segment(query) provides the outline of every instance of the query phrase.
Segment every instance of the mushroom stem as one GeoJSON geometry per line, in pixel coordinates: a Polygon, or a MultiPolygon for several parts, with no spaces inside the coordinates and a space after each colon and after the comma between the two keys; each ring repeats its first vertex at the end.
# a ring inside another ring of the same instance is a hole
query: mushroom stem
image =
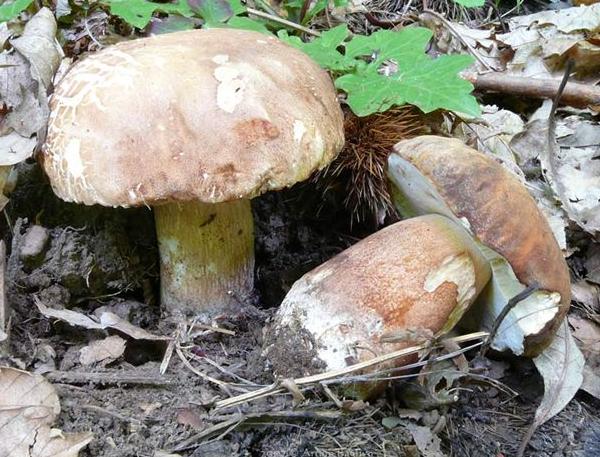
{"type": "Polygon", "coordinates": [[[174,314],[194,314],[202,312],[219,312],[236,308],[251,294],[253,286],[254,254],[253,235],[253,219],[250,200],[244,199],[235,201],[213,204],[195,202],[173,203],[155,207],[154,211],[160,256],[161,286],[161,300],[163,308],[174,314]]]}

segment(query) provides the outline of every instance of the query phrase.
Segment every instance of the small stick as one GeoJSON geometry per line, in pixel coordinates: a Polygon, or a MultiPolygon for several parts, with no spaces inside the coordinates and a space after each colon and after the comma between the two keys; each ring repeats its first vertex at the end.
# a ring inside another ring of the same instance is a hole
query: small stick
{"type": "Polygon", "coordinates": [[[251,15],[269,20],[275,22],[280,23],[289,27],[294,28],[303,32],[317,37],[321,35],[320,33],[298,24],[271,14],[260,11],[253,8],[246,7],[246,11],[251,15]]]}
{"type": "Polygon", "coordinates": [[[422,15],[429,15],[439,20],[451,33],[453,35],[466,47],[469,52],[482,66],[488,70],[494,70],[481,56],[461,35],[454,27],[451,22],[447,20],[444,16],[435,11],[427,9],[423,11],[422,15]]]}
{"type": "Polygon", "coordinates": [[[176,344],[175,351],[184,365],[191,371],[198,376],[206,381],[210,382],[217,385],[223,389],[226,393],[230,394],[229,388],[229,384],[225,382],[210,376],[200,371],[193,367],[189,361],[179,345],[176,344]]]}
{"type": "Polygon", "coordinates": [[[43,374],[47,379],[53,382],[58,383],[79,385],[88,383],[106,385],[119,385],[123,384],[140,385],[169,386],[172,383],[170,379],[161,378],[155,373],[146,375],[121,373],[115,370],[111,372],[84,372],[62,371],[53,371],[43,374]]]}
{"type": "Polygon", "coordinates": [[[304,0],[302,7],[299,14],[299,22],[302,23],[308,11],[311,1],[312,0],[304,0]]]}
{"type": "Polygon", "coordinates": [[[490,331],[487,339],[480,349],[479,357],[484,357],[496,335],[500,326],[510,311],[516,307],[519,303],[527,298],[540,288],[536,281],[522,291],[510,299],[497,317],[490,331]]]}
{"type": "Polygon", "coordinates": [[[402,24],[406,19],[402,18],[395,20],[383,20],[376,17],[370,12],[365,13],[365,17],[370,24],[379,27],[383,28],[390,29],[402,24]]]}
{"type": "MultiPolygon", "coordinates": [[[[271,411],[265,412],[245,413],[243,416],[243,420],[280,419],[292,419],[315,420],[334,420],[340,418],[343,414],[343,412],[338,410],[285,410],[281,411],[271,411]]],[[[202,420],[213,422],[228,421],[234,418],[240,419],[240,414],[232,414],[230,415],[203,415],[199,417],[202,420]]]]}
{"type": "MultiPolygon", "coordinates": [[[[236,335],[235,331],[211,325],[209,325],[198,323],[193,323],[190,327],[190,332],[195,328],[199,328],[205,330],[205,331],[209,331],[226,334],[227,335],[234,336],[236,335]]],[[[197,335],[193,335],[191,336],[195,336],[197,335]]]]}
{"type": "MultiPolygon", "coordinates": [[[[541,99],[554,99],[559,92],[561,81],[547,78],[543,79],[519,77],[502,72],[472,73],[462,73],[462,78],[467,80],[473,84],[477,90],[491,92],[495,92],[541,99]]],[[[580,108],[600,106],[600,87],[586,84],[571,82],[565,83],[565,86],[560,101],[569,106],[580,108]]]]}
{"type": "Polygon", "coordinates": [[[208,421],[220,421],[220,422],[192,436],[181,443],[171,450],[171,452],[178,452],[186,450],[198,444],[201,440],[224,430],[220,437],[225,435],[235,428],[250,420],[254,420],[261,421],[275,419],[302,420],[315,420],[328,421],[338,419],[344,414],[340,411],[330,411],[326,410],[320,411],[300,411],[282,411],[239,414],[211,416],[202,416],[201,419],[208,421]]]}
{"type": "MultiPolygon", "coordinates": [[[[310,376],[294,379],[294,384],[299,385],[316,384],[373,366],[410,355],[418,352],[429,347],[428,343],[411,347],[385,354],[366,361],[351,365],[344,368],[310,376]]],[[[269,386],[247,393],[216,402],[215,406],[215,410],[240,404],[257,399],[285,392],[278,382],[269,386]]],[[[486,332],[477,332],[448,339],[457,343],[461,343],[486,338],[489,334],[486,332]]]]}
{"type": "Polygon", "coordinates": [[[240,415],[214,425],[194,435],[182,442],[168,452],[178,452],[183,451],[195,446],[196,443],[207,437],[219,432],[223,431],[222,435],[224,436],[243,422],[243,416],[240,415]]]}

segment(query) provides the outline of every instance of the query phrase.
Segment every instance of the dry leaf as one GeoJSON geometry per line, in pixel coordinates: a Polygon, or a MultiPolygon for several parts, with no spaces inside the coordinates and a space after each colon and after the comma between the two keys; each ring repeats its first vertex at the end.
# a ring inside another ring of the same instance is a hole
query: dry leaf
{"type": "Polygon", "coordinates": [[[444,54],[469,54],[476,55],[476,60],[470,70],[484,71],[492,69],[496,71],[504,71],[505,67],[503,52],[499,48],[499,42],[495,39],[493,29],[486,30],[478,29],[473,29],[459,23],[447,21],[442,22],[440,18],[424,11],[419,17],[420,23],[433,31],[435,35],[434,41],[435,51],[444,54]]]}
{"type": "MultiPolygon", "coordinates": [[[[587,312],[591,314],[596,313],[600,313],[600,287],[585,280],[582,280],[577,282],[572,283],[571,288],[572,300],[581,304],[587,312]]],[[[600,319],[600,314],[598,316],[600,319]]]]}
{"type": "Polygon", "coordinates": [[[582,351],[585,359],[585,365],[581,389],[600,399],[600,325],[586,319],[573,315],[568,317],[570,325],[573,327],[573,335],[582,351]]]}
{"type": "Polygon", "coordinates": [[[570,315],[568,318],[569,323],[573,328],[573,336],[581,343],[580,347],[584,354],[584,355],[597,353],[600,357],[600,325],[597,324],[587,319],[582,318],[575,315],[570,315]]]}
{"type": "Polygon", "coordinates": [[[600,134],[600,124],[584,121],[578,118],[558,119],[552,123],[548,118],[552,104],[551,100],[546,100],[533,116],[524,133],[516,136],[511,143],[514,150],[522,150],[537,151],[543,174],[569,218],[586,231],[593,233],[600,229],[600,162],[597,158],[597,149],[586,142],[600,134]]]}
{"type": "Polygon", "coordinates": [[[533,360],[536,367],[543,379],[544,385],[544,394],[541,402],[536,411],[535,417],[527,435],[526,442],[537,428],[560,412],[573,398],[581,386],[583,379],[584,359],[572,336],[566,320],[560,327],[551,345],[533,360]]]}
{"type": "Polygon", "coordinates": [[[600,244],[592,244],[590,248],[587,250],[584,265],[585,269],[587,270],[586,279],[596,284],[600,284],[600,244]]]}
{"type": "Polygon", "coordinates": [[[0,52],[0,106],[5,105],[8,110],[0,127],[0,165],[12,165],[30,157],[45,131],[49,112],[47,96],[53,76],[59,65],[62,52],[55,38],[57,27],[53,14],[48,8],[43,8],[28,21],[21,36],[9,41],[12,49],[0,52]]]}
{"type": "Polygon", "coordinates": [[[102,340],[94,341],[80,350],[80,363],[85,366],[93,365],[100,362],[104,365],[112,362],[120,357],[125,352],[126,341],[118,336],[110,336],[102,340]]]}
{"type": "Polygon", "coordinates": [[[41,376],[3,366],[0,370],[0,441],[0,456],[21,457],[77,457],[80,450],[86,446],[92,439],[91,433],[65,434],[56,429],[51,428],[60,411],[59,400],[53,386],[41,376]]]}
{"type": "Polygon", "coordinates": [[[570,58],[575,64],[575,70],[579,78],[587,81],[594,82],[598,80],[597,72],[600,67],[600,47],[593,42],[592,36],[594,31],[600,29],[600,4],[596,5],[545,11],[531,15],[512,17],[508,22],[510,32],[496,36],[499,41],[510,46],[515,52],[513,59],[507,66],[507,71],[512,74],[537,78],[560,78],[565,61],[570,58]]]}
{"type": "Polygon", "coordinates": [[[418,449],[423,457],[444,457],[445,455],[441,450],[441,440],[435,435],[434,435],[429,427],[416,425],[412,423],[407,423],[406,427],[412,436],[418,449]]]}
{"type": "Polygon", "coordinates": [[[598,366],[595,370],[591,368],[586,364],[585,368],[584,366],[583,381],[581,387],[581,389],[585,391],[589,394],[600,400],[600,375],[596,373],[598,366]]]}
{"type": "Polygon", "coordinates": [[[155,335],[132,324],[113,313],[109,312],[103,312],[98,316],[98,320],[93,319],[81,313],[66,309],[56,309],[47,307],[40,301],[38,297],[33,298],[40,312],[46,317],[59,319],[72,325],[94,330],[102,330],[111,329],[116,330],[134,339],[142,340],[163,341],[170,340],[170,337],[155,335]]]}

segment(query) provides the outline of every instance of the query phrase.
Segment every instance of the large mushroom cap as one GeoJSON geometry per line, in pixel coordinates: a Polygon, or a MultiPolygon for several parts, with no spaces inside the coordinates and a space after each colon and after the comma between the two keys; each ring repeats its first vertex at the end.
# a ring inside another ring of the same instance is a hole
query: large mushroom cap
{"type": "Polygon", "coordinates": [[[121,43],[94,54],[77,63],[60,82],[52,98],[47,140],[42,155],[44,167],[58,196],[68,201],[109,206],[128,206],[193,200],[214,203],[252,197],[267,191],[283,188],[305,179],[316,169],[322,168],[333,159],[343,144],[342,115],[330,77],[306,55],[272,37],[254,32],[228,29],[212,29],[173,33],[121,43]]]}
{"type": "Polygon", "coordinates": [[[276,372],[284,377],[310,373],[319,369],[333,370],[389,352],[417,344],[409,337],[424,331],[439,335],[451,330],[478,295],[490,278],[489,265],[466,230],[446,217],[435,215],[428,215],[396,223],[364,239],[305,275],[293,285],[283,302],[266,334],[266,353],[276,372]],[[409,336],[391,344],[379,341],[385,335],[403,331],[409,336]]]}
{"type": "Polygon", "coordinates": [[[460,140],[433,136],[423,136],[398,143],[389,159],[390,177],[402,192],[396,199],[397,204],[412,214],[422,214],[434,212],[461,219],[480,241],[507,259],[519,281],[526,285],[537,283],[541,290],[560,293],[560,307],[549,312],[551,318],[543,328],[530,337],[529,345],[535,353],[547,343],[568,310],[570,303],[570,279],[567,265],[547,221],[524,186],[498,163],[489,157],[465,145],[460,140]]]}

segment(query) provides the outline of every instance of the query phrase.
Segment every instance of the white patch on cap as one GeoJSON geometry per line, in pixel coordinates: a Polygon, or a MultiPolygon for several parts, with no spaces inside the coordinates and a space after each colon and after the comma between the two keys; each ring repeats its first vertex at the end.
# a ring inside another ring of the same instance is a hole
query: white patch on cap
{"type": "Polygon", "coordinates": [[[476,294],[475,281],[475,271],[473,263],[468,254],[463,253],[459,255],[453,255],[445,258],[437,268],[429,272],[425,280],[424,286],[424,290],[430,293],[434,292],[436,289],[445,283],[454,283],[457,289],[457,304],[460,306],[466,303],[470,303],[476,294]]]}
{"type": "Polygon", "coordinates": [[[293,132],[294,140],[296,143],[300,143],[303,137],[306,132],[306,128],[304,124],[301,120],[294,120],[293,127],[293,132]]]}
{"type": "Polygon", "coordinates": [[[229,56],[224,54],[217,54],[219,55],[215,55],[212,59],[213,62],[219,65],[223,65],[229,61],[229,56]]]}
{"type": "Polygon", "coordinates": [[[214,74],[215,77],[220,83],[217,89],[217,103],[218,107],[227,112],[232,113],[243,98],[246,82],[240,75],[239,70],[231,66],[220,66],[215,69],[214,74]]]}
{"type": "Polygon", "coordinates": [[[384,329],[382,318],[375,312],[367,307],[358,307],[356,303],[349,305],[344,301],[348,298],[328,294],[321,281],[335,273],[331,268],[324,268],[316,272],[308,273],[295,283],[287,294],[276,315],[275,333],[286,326],[293,329],[300,329],[310,334],[315,340],[317,357],[326,364],[326,369],[331,370],[345,368],[351,360],[360,360],[362,348],[377,349],[372,346],[372,341],[382,334],[384,329]]]}
{"type": "Polygon", "coordinates": [[[84,171],[84,165],[80,153],[80,139],[71,139],[68,143],[65,150],[63,157],[66,165],[66,171],[70,174],[75,178],[82,178],[84,171]]]}

